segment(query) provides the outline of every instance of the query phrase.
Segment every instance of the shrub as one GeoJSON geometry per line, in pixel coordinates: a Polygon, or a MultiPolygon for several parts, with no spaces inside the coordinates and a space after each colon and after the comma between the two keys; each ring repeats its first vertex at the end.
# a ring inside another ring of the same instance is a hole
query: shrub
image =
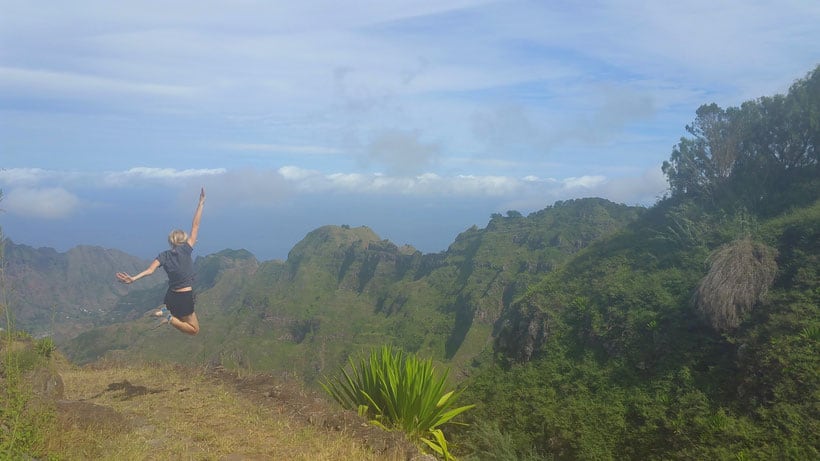
{"type": "Polygon", "coordinates": [[[5,331],[0,336],[0,383],[0,455],[0,459],[28,459],[40,449],[46,428],[53,416],[52,411],[33,400],[31,385],[25,378],[26,373],[43,365],[44,359],[38,353],[30,340],[16,340],[17,333],[5,331]]]}
{"type": "Polygon", "coordinates": [[[52,337],[44,337],[36,342],[35,348],[38,354],[39,355],[44,358],[50,358],[52,354],[56,349],[56,346],[53,341],[52,337]]]}
{"type": "Polygon", "coordinates": [[[380,349],[371,351],[369,359],[361,358],[358,366],[350,359],[351,373],[341,369],[342,376],[321,383],[324,389],[345,408],[358,410],[359,414],[367,416],[373,424],[388,429],[400,429],[415,441],[421,441],[445,459],[454,459],[448,450],[446,438],[439,427],[447,423],[453,423],[452,419],[475,405],[456,407],[455,403],[459,394],[454,391],[443,392],[447,374],[437,378],[431,359],[421,360],[413,355],[406,355],[400,350],[394,351],[390,346],[384,346],[380,349]]]}
{"type": "Polygon", "coordinates": [[[743,238],[723,246],[714,252],[709,258],[710,270],[698,286],[694,296],[694,301],[698,310],[716,330],[724,331],[735,328],[739,325],[743,315],[752,309],[764,296],[773,282],[777,271],[776,250],[747,238],[743,238]]]}

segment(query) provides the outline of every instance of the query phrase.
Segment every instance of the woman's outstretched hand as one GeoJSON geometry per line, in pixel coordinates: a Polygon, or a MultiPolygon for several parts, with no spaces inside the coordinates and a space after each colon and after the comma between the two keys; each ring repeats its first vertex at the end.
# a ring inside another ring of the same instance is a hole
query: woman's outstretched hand
{"type": "Polygon", "coordinates": [[[134,280],[134,278],[126,273],[122,272],[118,272],[117,274],[116,272],[116,276],[119,281],[123,283],[128,284],[132,283],[134,280]]]}

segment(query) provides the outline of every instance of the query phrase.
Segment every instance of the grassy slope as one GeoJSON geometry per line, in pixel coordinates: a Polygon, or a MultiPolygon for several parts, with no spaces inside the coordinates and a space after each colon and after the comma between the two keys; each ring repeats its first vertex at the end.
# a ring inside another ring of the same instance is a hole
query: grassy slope
{"type": "Polygon", "coordinates": [[[379,460],[404,459],[409,446],[391,434],[368,431],[366,444],[354,414],[340,416],[334,405],[289,382],[268,377],[256,380],[177,366],[153,364],[109,364],[81,367],[62,364],[59,371],[65,384],[65,399],[56,412],[57,417],[46,427],[39,455],[57,459],[76,460],[181,459],[213,460],[230,458],[243,459],[336,460],[379,460]]]}

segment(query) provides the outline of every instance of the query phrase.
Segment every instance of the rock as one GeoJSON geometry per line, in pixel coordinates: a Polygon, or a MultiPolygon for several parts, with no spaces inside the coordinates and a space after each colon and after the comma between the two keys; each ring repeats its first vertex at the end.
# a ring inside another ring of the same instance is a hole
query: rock
{"type": "Polygon", "coordinates": [[[126,417],[110,407],[81,401],[59,400],[56,403],[59,421],[66,427],[73,427],[81,429],[98,428],[103,428],[117,432],[125,431],[130,429],[131,425],[126,417]]]}
{"type": "Polygon", "coordinates": [[[37,396],[46,400],[56,401],[64,398],[64,384],[60,374],[47,368],[37,368],[30,376],[28,380],[31,384],[32,393],[37,396]]]}

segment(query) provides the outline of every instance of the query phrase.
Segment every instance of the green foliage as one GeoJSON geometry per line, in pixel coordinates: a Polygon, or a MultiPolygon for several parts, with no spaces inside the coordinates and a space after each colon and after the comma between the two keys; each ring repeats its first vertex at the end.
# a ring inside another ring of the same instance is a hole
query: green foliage
{"type": "MultiPolygon", "coordinates": [[[[531,320],[546,317],[549,334],[542,343],[536,344],[528,361],[510,366],[482,367],[474,373],[464,397],[481,403],[471,415],[474,421],[493,421],[508,429],[506,451],[515,450],[515,456],[524,456],[532,449],[544,459],[814,459],[818,456],[816,411],[809,402],[817,401],[820,372],[818,343],[813,339],[820,324],[818,279],[817,214],[797,210],[788,217],[762,223],[761,234],[774,243],[788,271],[781,271],[767,298],[733,334],[721,337],[705,329],[690,307],[689,298],[701,274],[702,258],[674,257],[675,248],[692,251],[689,244],[672,247],[652,258],[652,243],[640,236],[651,228],[603,242],[576,257],[564,270],[552,274],[511,308],[510,325],[522,325],[521,329],[502,330],[502,336],[522,338],[533,331],[531,320]],[[666,266],[664,260],[678,260],[678,267],[666,266]]],[[[486,434],[465,432],[465,445],[478,451],[486,434]]],[[[706,234],[724,234],[724,230],[706,228],[706,234]]],[[[719,226],[719,219],[706,224],[719,226]]]]}
{"type": "MultiPolygon", "coordinates": [[[[656,205],[626,229],[594,242],[536,284],[509,306],[500,319],[494,361],[479,364],[472,372],[463,398],[481,403],[467,415],[470,429],[458,434],[464,448],[478,459],[523,459],[533,455],[542,459],[818,459],[820,426],[816,402],[820,400],[820,254],[820,204],[817,187],[805,195],[806,182],[795,185],[805,192],[790,209],[772,218],[767,207],[747,207],[754,202],[732,201],[723,196],[735,179],[733,169],[725,185],[715,186],[716,195],[679,194],[656,205]],[[700,285],[700,309],[724,309],[731,319],[715,310],[706,323],[692,306],[692,296],[700,285]],[[704,261],[711,264],[711,277],[704,278],[704,261]],[[486,448],[491,439],[498,451],[486,448]],[[489,420],[497,427],[481,427],[489,420]],[[716,333],[710,324],[723,325],[716,333]]],[[[794,190],[770,191],[762,182],[756,193],[782,198],[794,190]]]]}
{"type": "Polygon", "coordinates": [[[6,298],[6,283],[2,259],[2,235],[0,235],[0,308],[5,316],[5,327],[0,330],[0,436],[0,459],[25,459],[35,454],[43,439],[44,428],[48,425],[53,416],[52,412],[32,399],[30,384],[25,381],[25,373],[45,364],[46,356],[40,348],[34,346],[30,337],[27,333],[14,329],[13,319],[6,298]]]}
{"type": "MultiPolygon", "coordinates": [[[[0,436],[0,459],[23,459],[31,456],[42,439],[42,429],[52,414],[32,404],[30,385],[24,382],[24,374],[42,362],[43,357],[32,348],[30,337],[23,332],[15,330],[12,314],[8,306],[4,256],[5,243],[0,230],[0,310],[5,318],[4,328],[0,329],[0,436]]],[[[2,198],[2,191],[0,191],[0,201],[2,198]]]]}
{"type": "Polygon", "coordinates": [[[13,335],[4,333],[1,362],[3,384],[0,388],[0,459],[23,459],[36,453],[42,442],[45,429],[53,418],[53,412],[33,400],[29,383],[24,378],[26,372],[41,364],[42,360],[38,360],[38,355],[30,345],[25,345],[12,339],[13,335]]]}
{"type": "Polygon", "coordinates": [[[471,453],[464,458],[470,460],[518,461],[529,461],[544,460],[544,457],[538,456],[532,451],[528,451],[524,453],[520,453],[517,449],[512,437],[509,431],[503,431],[497,421],[476,421],[472,426],[470,433],[471,437],[467,441],[463,449],[471,453]]]}
{"type": "Polygon", "coordinates": [[[817,147],[820,129],[820,65],[803,79],[796,82],[785,96],[765,97],[723,110],[714,103],[698,108],[695,122],[685,128],[691,136],[682,138],[662,168],[668,179],[673,197],[685,196],[696,199],[701,205],[726,209],[742,207],[770,217],[786,207],[806,204],[818,186],[818,169],[820,165],[820,151],[817,147]]]}
{"type": "Polygon", "coordinates": [[[45,358],[51,358],[52,354],[56,349],[56,346],[53,341],[52,337],[44,337],[37,341],[35,345],[35,349],[37,354],[45,358]]]}
{"type": "Polygon", "coordinates": [[[455,406],[459,393],[454,391],[444,392],[447,374],[437,377],[431,359],[421,360],[413,355],[407,355],[388,346],[384,346],[379,350],[372,350],[369,359],[361,358],[357,366],[350,358],[351,372],[341,370],[343,376],[321,383],[325,390],[345,408],[357,410],[368,417],[375,424],[388,429],[400,429],[413,439],[424,443],[444,459],[454,459],[450,453],[446,439],[440,427],[449,423],[457,416],[475,406],[455,406]]]}
{"type": "Polygon", "coordinates": [[[801,331],[800,335],[803,340],[809,341],[820,342],[820,326],[814,325],[810,327],[806,327],[801,331]]]}
{"type": "MultiPolygon", "coordinates": [[[[665,285],[653,286],[667,273],[650,279],[641,273],[623,281],[623,290],[612,291],[611,283],[620,277],[605,276],[600,289],[597,282],[584,291],[588,296],[565,306],[561,318],[552,319],[552,337],[535,352],[531,361],[508,368],[484,368],[476,373],[463,397],[484,403],[471,414],[476,421],[496,421],[508,431],[517,455],[523,456],[533,446],[541,457],[561,459],[731,459],[739,452],[752,459],[811,459],[817,456],[816,435],[819,428],[810,403],[818,393],[818,344],[808,339],[819,323],[815,295],[799,304],[796,299],[779,301],[774,293],[770,302],[754,312],[746,325],[767,325],[764,330],[742,330],[728,343],[698,327],[698,321],[689,313],[684,284],[666,284],[666,290],[684,288],[684,296],[669,296],[680,301],[659,303],[654,311],[625,295],[630,292],[649,294],[665,285]],[[604,297],[594,294],[606,286],[610,293],[604,297]],[[781,308],[783,313],[770,317],[781,308]]],[[[466,433],[467,444],[474,446],[482,435],[466,433]]],[[[581,280],[597,280],[586,274],[581,280]]]]}

